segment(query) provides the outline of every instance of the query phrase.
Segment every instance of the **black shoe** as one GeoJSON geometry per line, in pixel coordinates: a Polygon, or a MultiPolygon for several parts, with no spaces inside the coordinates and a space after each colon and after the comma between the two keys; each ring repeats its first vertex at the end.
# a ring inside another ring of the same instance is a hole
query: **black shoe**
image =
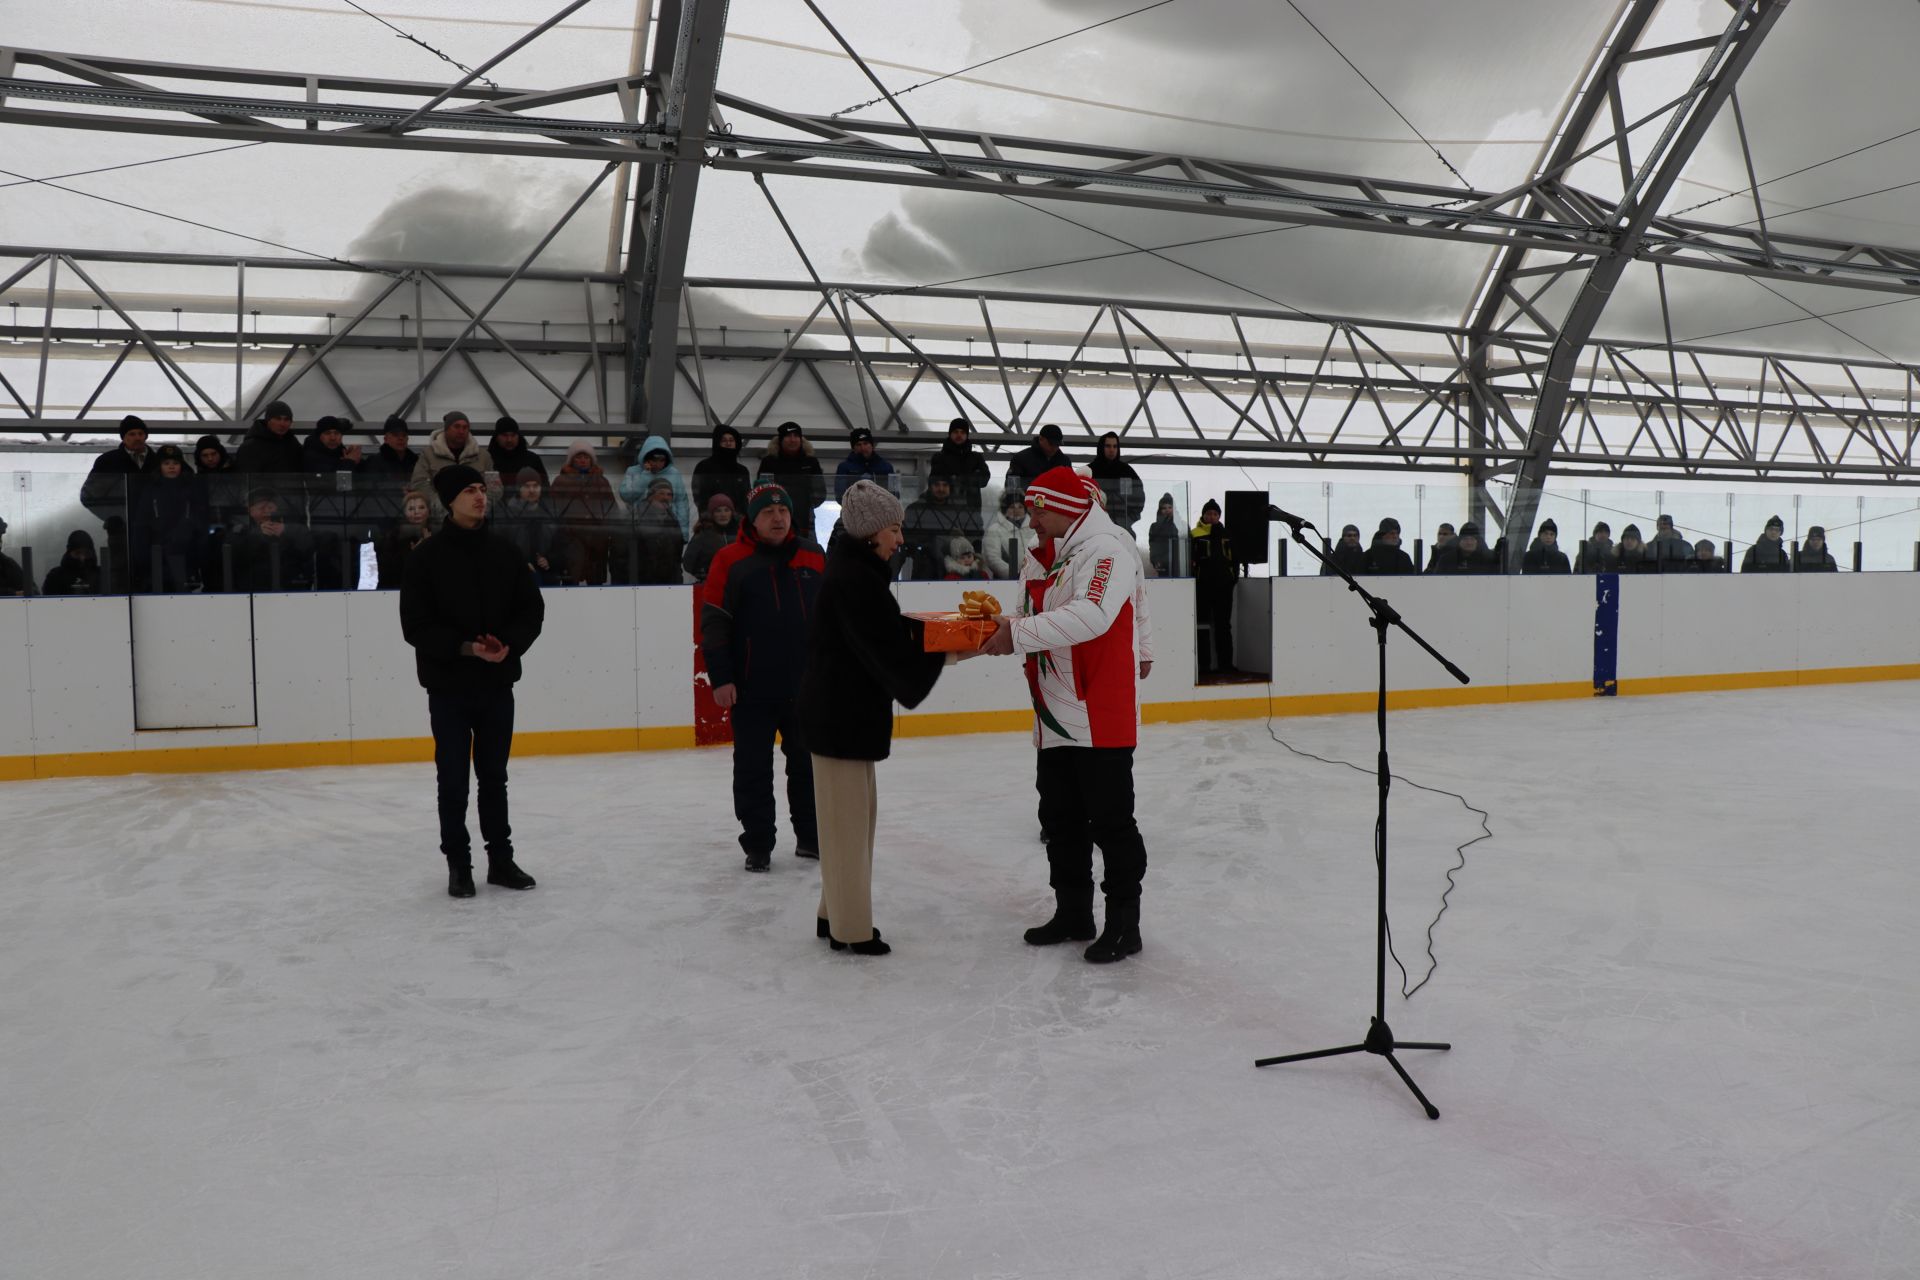
{"type": "Polygon", "coordinates": [[[876,928],[870,940],[849,944],[829,938],[832,951],[848,950],[857,955],[876,956],[890,954],[891,946],[881,939],[879,932],[876,928]]]}
{"type": "Polygon", "coordinates": [[[471,866],[450,865],[448,892],[452,898],[472,898],[477,895],[471,866]]]}
{"type": "MultiPolygon", "coordinates": [[[[817,926],[816,935],[819,939],[828,940],[834,950],[842,949],[847,945],[832,939],[829,923],[825,918],[817,918],[817,926]]],[[[880,932],[876,927],[873,931],[873,936],[876,940],[880,938],[880,932]]]]}
{"type": "Polygon", "coordinates": [[[745,858],[744,869],[750,872],[766,872],[770,870],[770,854],[763,852],[758,854],[748,853],[745,858]]]}
{"type": "Polygon", "coordinates": [[[536,881],[510,858],[503,862],[491,863],[486,879],[487,884],[517,890],[527,890],[535,887],[536,881]]]}
{"type": "Polygon", "coordinates": [[[1026,943],[1033,946],[1049,946],[1071,941],[1092,941],[1096,935],[1091,909],[1076,912],[1058,907],[1053,917],[1043,925],[1025,930],[1024,937],[1026,943]]]}
{"type": "Polygon", "coordinates": [[[1113,924],[1111,920],[1100,936],[1084,953],[1084,957],[1090,964],[1111,964],[1142,951],[1143,943],[1137,927],[1113,924]]]}
{"type": "Polygon", "coordinates": [[[795,856],[798,858],[818,861],[820,855],[817,847],[801,844],[796,847],[795,856]]]}

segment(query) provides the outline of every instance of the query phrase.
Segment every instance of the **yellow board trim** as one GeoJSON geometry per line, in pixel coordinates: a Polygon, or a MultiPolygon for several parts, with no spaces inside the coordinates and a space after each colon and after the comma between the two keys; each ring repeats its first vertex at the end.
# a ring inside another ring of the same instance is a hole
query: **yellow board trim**
{"type": "MultiPolygon", "coordinates": [[[[430,737],[299,743],[273,743],[0,757],[0,781],[142,773],[189,773],[420,762],[433,757],[430,737]]],[[[1623,679],[1616,686],[1621,697],[1920,679],[1920,663],[1891,665],[1623,679]]],[[[1376,698],[1372,692],[1200,699],[1142,704],[1143,722],[1174,723],[1250,718],[1314,716],[1371,712],[1376,698]]],[[[686,749],[696,745],[693,725],[589,730],[532,731],[515,734],[515,755],[572,755],[686,749]]],[[[1473,686],[1389,691],[1389,708],[1399,710],[1591,698],[1591,682],[1575,681],[1503,686],[1473,686]]],[[[895,735],[906,738],[1026,731],[1033,725],[1031,711],[1000,710],[899,716],[895,735]]]]}

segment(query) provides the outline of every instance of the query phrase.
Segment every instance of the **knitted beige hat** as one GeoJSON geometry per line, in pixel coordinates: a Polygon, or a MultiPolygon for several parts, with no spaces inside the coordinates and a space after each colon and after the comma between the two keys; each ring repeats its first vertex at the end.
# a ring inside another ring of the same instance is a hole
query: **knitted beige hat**
{"type": "Polygon", "coordinates": [[[867,479],[861,479],[849,487],[841,499],[841,523],[847,534],[860,539],[870,538],[885,528],[904,522],[904,509],[898,498],[884,488],[867,479]]]}

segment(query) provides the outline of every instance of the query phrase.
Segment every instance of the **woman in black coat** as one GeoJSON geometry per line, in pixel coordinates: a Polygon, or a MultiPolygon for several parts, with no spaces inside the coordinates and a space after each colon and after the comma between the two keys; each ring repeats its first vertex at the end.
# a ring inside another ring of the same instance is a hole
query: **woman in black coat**
{"type": "Polygon", "coordinates": [[[798,713],[812,758],[822,887],[816,932],[836,949],[881,956],[891,950],[872,926],[871,893],[872,848],[877,814],[875,763],[889,756],[894,702],[916,707],[931,692],[947,656],[924,651],[921,625],[902,616],[890,586],[889,561],[902,545],[904,510],[894,494],[868,480],[860,480],[843,494],[841,521],[845,534],[829,553],[798,696],[798,713]]]}

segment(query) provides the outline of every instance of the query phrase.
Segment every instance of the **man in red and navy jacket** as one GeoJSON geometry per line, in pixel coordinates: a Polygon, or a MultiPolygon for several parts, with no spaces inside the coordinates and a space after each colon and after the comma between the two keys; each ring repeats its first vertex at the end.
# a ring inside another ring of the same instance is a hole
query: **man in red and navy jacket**
{"type": "Polygon", "coordinates": [[[811,764],[795,704],[806,659],[808,635],[825,568],[821,548],[795,531],[792,497],[778,484],[762,484],[748,494],[745,518],[737,541],[717,552],[701,589],[701,647],[718,707],[730,709],[733,735],[733,795],[747,871],[767,872],[777,835],[773,779],[773,750],[777,732],[785,755],[789,817],[797,842],[797,857],[819,857],[811,764]]]}
{"type": "Polygon", "coordinates": [[[1140,951],[1140,892],[1148,857],[1134,816],[1133,756],[1139,728],[1139,654],[1135,598],[1141,568],[1137,545],[1090,496],[1086,482],[1064,465],[1034,478],[1023,496],[1040,543],[1023,562],[1020,612],[997,630],[984,652],[1023,655],[1034,709],[1041,815],[1057,908],[1052,920],[1025,933],[1033,946],[1093,939],[1092,849],[1099,846],[1105,865],[1106,926],[1084,955],[1092,963],[1112,963],[1140,951]]]}

